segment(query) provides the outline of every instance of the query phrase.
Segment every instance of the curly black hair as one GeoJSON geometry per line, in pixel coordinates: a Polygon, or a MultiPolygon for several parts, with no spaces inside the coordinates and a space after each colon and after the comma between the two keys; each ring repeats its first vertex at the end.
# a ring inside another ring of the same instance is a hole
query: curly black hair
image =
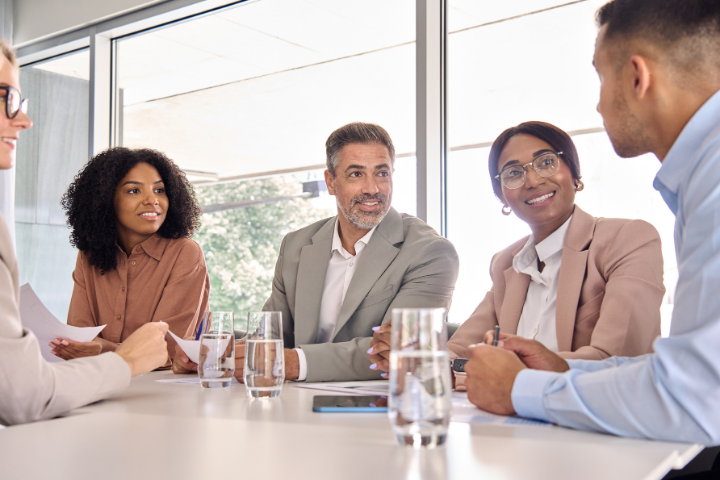
{"type": "Polygon", "coordinates": [[[195,230],[200,227],[201,209],[197,206],[194,192],[183,171],[161,152],[150,149],[132,149],[121,147],[108,149],[92,158],[77,175],[62,198],[61,204],[66,213],[68,227],[72,229],[70,243],[88,256],[90,264],[105,272],[113,270],[118,266],[116,257],[118,237],[114,200],[117,185],[137,163],[147,163],[155,168],[163,180],[169,203],[166,219],[158,231],[159,235],[168,239],[191,238],[195,230]]]}

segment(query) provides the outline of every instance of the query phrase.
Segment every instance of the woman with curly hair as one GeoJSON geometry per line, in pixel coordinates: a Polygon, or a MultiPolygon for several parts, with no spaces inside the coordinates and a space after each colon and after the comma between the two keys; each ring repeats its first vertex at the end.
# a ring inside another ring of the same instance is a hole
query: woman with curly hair
{"type": "MultiPolygon", "coordinates": [[[[146,323],[161,321],[166,322],[172,332],[181,337],[190,337],[196,331],[198,320],[207,309],[210,284],[203,253],[199,245],[190,239],[200,224],[200,213],[192,189],[182,171],[161,152],[148,149],[131,149],[119,147],[107,150],[93,157],[75,178],[61,201],[72,231],[70,241],[79,251],[73,276],[74,286],[67,323],[73,327],[106,326],[93,342],[84,343],[58,339],[50,343],[54,354],[64,359],[95,355],[114,350],[133,332],[146,323]]],[[[168,351],[171,359],[175,351],[175,342],[168,337],[168,351]]]]}

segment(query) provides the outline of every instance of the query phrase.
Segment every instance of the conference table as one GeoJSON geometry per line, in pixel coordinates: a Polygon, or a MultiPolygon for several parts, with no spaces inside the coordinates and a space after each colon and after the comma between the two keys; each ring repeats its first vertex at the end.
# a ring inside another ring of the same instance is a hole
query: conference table
{"type": "Polygon", "coordinates": [[[286,383],[279,399],[249,399],[242,384],[222,389],[203,389],[198,385],[157,382],[181,377],[166,371],[147,374],[133,379],[129,388],[119,396],[73,411],[61,418],[0,429],[0,479],[32,479],[244,479],[355,479],[370,480],[393,479],[581,479],[648,480],[661,479],[670,469],[683,467],[703,449],[699,445],[631,439],[544,425],[498,425],[451,422],[446,445],[434,449],[420,450],[397,446],[386,413],[313,413],[312,396],[327,393],[286,383]]]}

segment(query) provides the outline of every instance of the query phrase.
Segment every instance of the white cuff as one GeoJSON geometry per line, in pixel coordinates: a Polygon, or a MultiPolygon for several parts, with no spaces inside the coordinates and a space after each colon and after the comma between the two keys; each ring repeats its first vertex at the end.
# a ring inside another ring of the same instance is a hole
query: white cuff
{"type": "Polygon", "coordinates": [[[299,348],[295,348],[296,353],[297,351],[299,362],[299,373],[297,381],[305,381],[307,377],[307,361],[304,352],[299,348]]]}

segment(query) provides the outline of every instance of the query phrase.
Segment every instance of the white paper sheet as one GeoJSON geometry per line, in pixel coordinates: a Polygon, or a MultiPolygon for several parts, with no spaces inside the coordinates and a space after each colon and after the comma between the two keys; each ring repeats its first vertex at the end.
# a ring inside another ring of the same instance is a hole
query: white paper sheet
{"type": "MultiPolygon", "coordinates": [[[[182,376],[178,375],[177,378],[159,379],[155,382],[164,383],[185,384],[200,385],[200,380],[198,376],[182,376]]],[[[234,377],[232,377],[231,382],[231,386],[236,386],[243,385],[234,377]]]]}
{"type": "Polygon", "coordinates": [[[47,362],[60,362],[64,360],[52,354],[49,345],[51,341],[57,338],[72,340],[78,342],[91,342],[106,326],[81,328],[70,326],[61,322],[49,312],[34,292],[29,284],[24,284],[20,290],[20,313],[23,326],[33,332],[38,339],[42,355],[47,362]]]}
{"type": "Polygon", "coordinates": [[[186,354],[191,361],[197,364],[199,360],[199,354],[200,340],[184,340],[168,330],[168,332],[186,354]]]}
{"type": "MultiPolygon", "coordinates": [[[[184,340],[179,337],[170,331],[168,332],[178,344],[192,362],[197,364],[199,362],[200,342],[199,340],[184,340]]],[[[229,339],[224,344],[222,348],[225,348],[229,339]]]]}
{"type": "Polygon", "coordinates": [[[508,426],[521,425],[550,426],[551,424],[536,420],[515,416],[510,416],[496,415],[485,411],[478,408],[469,401],[466,393],[454,392],[453,395],[452,405],[453,411],[451,421],[455,422],[492,425],[504,425],[508,426]]]}
{"type": "Polygon", "coordinates": [[[366,382],[325,383],[299,383],[291,384],[295,387],[309,389],[354,395],[387,395],[389,391],[388,381],[368,381],[366,382]]]}

